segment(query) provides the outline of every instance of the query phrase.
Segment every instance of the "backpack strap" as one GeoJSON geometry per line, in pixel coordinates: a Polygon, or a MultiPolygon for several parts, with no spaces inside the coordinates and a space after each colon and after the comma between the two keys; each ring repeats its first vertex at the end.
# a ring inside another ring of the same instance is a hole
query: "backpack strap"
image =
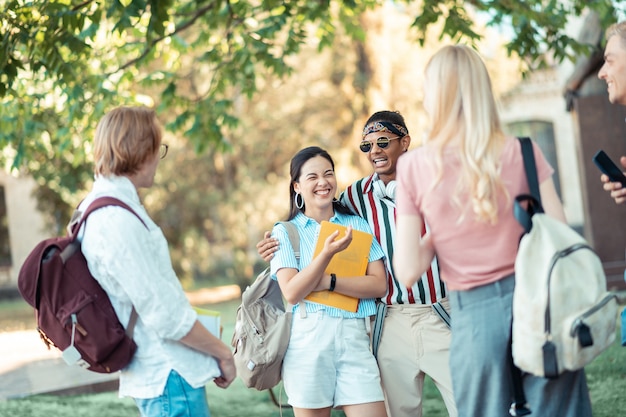
{"type": "Polygon", "coordinates": [[[510,407],[509,412],[510,416],[523,416],[531,414],[531,412],[526,399],[523,384],[523,380],[522,371],[515,365],[512,354],[512,328],[511,331],[511,335],[508,342],[507,353],[508,358],[507,359],[511,372],[511,380],[514,393],[514,400],[510,407]]]}
{"type": "Polygon", "coordinates": [[[520,194],[515,199],[513,208],[515,217],[524,229],[524,233],[528,233],[532,227],[532,222],[531,218],[534,213],[543,213],[544,211],[542,206],[537,173],[532,143],[529,137],[522,137],[518,139],[521,146],[524,167],[530,194],[520,194]],[[526,209],[522,205],[523,201],[527,203],[526,209]]]}
{"type": "Polygon", "coordinates": [[[287,231],[290,242],[294,250],[294,254],[299,264],[300,260],[300,239],[298,231],[295,225],[290,221],[284,222],[278,222],[283,225],[287,231]]]}
{"type": "MultiPolygon", "coordinates": [[[[532,215],[538,212],[543,212],[540,195],[535,162],[533,149],[531,140],[527,137],[517,138],[520,141],[526,176],[530,191],[530,195],[526,194],[517,196],[514,203],[514,215],[524,229],[525,233],[529,232],[532,226],[532,215]],[[525,210],[521,205],[521,201],[527,201],[528,205],[525,210]]],[[[509,412],[510,416],[523,416],[531,414],[525,395],[523,384],[523,379],[521,370],[515,365],[512,354],[512,322],[511,325],[511,335],[508,341],[507,352],[507,359],[510,369],[514,400],[510,407],[509,412]]]]}
{"type": "MultiPolygon", "coordinates": [[[[108,196],[104,196],[95,199],[88,207],[83,214],[79,209],[74,212],[68,228],[73,241],[60,255],[64,262],[70,256],[80,247],[80,242],[77,241],[78,232],[91,213],[101,208],[112,205],[121,207],[133,213],[147,229],[148,227],[144,221],[132,208],[122,201],[116,198],[108,196]]],[[[138,318],[138,314],[133,304],[128,324],[126,328],[126,333],[129,338],[133,339],[134,329],[138,318]]]]}
{"type": "Polygon", "coordinates": [[[63,261],[63,263],[79,249],[80,243],[77,239],[79,230],[86,221],[89,215],[94,211],[110,205],[119,206],[133,213],[142,223],[147,229],[148,227],[141,217],[125,203],[116,198],[110,197],[99,197],[92,202],[85,211],[84,213],[79,210],[75,210],[68,226],[68,233],[73,238],[71,242],[59,255],[63,261]]]}
{"type": "Polygon", "coordinates": [[[116,198],[108,196],[104,196],[95,199],[87,208],[84,213],[77,209],[73,212],[72,218],[68,227],[70,233],[74,240],[76,239],[78,232],[90,214],[95,211],[101,208],[112,205],[121,207],[133,213],[142,223],[147,229],[148,227],[144,221],[132,208],[122,201],[116,198]]]}
{"type": "Polygon", "coordinates": [[[517,139],[519,140],[521,145],[525,172],[531,195],[534,198],[541,204],[541,199],[538,180],[533,148],[531,139],[527,137],[522,137],[517,139]]]}
{"type": "MultiPolygon", "coordinates": [[[[278,222],[284,226],[288,233],[288,237],[292,246],[298,265],[300,264],[300,240],[299,233],[296,226],[290,221],[284,221],[278,222]]],[[[304,319],[306,316],[306,309],[304,303],[300,302],[300,316],[304,319]]],[[[290,309],[293,305],[289,304],[290,309]]]]}
{"type": "Polygon", "coordinates": [[[133,304],[128,324],[127,325],[125,333],[131,339],[133,338],[135,325],[136,325],[138,317],[138,314],[133,304]]]}
{"type": "Polygon", "coordinates": [[[380,340],[381,340],[384,321],[387,311],[387,304],[381,300],[377,300],[376,304],[376,308],[375,319],[371,329],[372,335],[372,343],[371,341],[372,352],[375,358],[377,359],[378,350],[380,345],[380,340]]]}

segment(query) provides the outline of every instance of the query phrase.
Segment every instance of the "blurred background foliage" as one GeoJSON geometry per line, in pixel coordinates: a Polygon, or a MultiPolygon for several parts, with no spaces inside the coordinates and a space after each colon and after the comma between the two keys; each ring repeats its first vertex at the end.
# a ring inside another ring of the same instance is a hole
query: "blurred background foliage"
{"type": "Polygon", "coordinates": [[[321,0],[126,0],[102,1],[48,0],[44,1],[0,0],[0,164],[15,175],[30,175],[38,182],[36,197],[52,231],[61,235],[73,208],[88,191],[92,180],[91,135],[103,113],[118,105],[145,105],[155,107],[166,130],[165,141],[171,146],[169,155],[161,163],[154,188],[142,193],[144,203],[169,240],[175,268],[187,287],[237,282],[244,286],[261,267],[255,247],[263,232],[288,213],[288,161],[301,147],[315,144],[328,149],[335,159],[341,188],[371,170],[367,161],[357,150],[361,127],[371,112],[383,109],[399,110],[405,115],[415,144],[419,143],[426,122],[421,109],[421,76],[428,57],[443,43],[461,41],[476,46],[488,62],[497,92],[512,87],[525,72],[588,52],[595,46],[581,45],[565,34],[569,19],[594,10],[608,26],[625,6],[610,0],[530,1],[436,0],[405,1],[359,0],[337,1],[321,0]]]}

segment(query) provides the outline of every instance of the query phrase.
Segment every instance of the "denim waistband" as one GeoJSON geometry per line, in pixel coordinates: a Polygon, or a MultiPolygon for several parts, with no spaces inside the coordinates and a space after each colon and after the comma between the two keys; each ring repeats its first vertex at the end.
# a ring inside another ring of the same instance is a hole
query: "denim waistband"
{"type": "Polygon", "coordinates": [[[459,291],[451,291],[450,298],[452,298],[460,305],[477,302],[494,297],[500,297],[513,292],[515,285],[515,277],[513,273],[495,282],[467,290],[459,291]]]}

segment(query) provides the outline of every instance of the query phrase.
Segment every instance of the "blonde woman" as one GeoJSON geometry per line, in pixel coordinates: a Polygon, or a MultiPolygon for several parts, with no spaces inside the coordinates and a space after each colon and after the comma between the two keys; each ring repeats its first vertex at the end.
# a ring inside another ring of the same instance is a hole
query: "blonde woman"
{"type": "MultiPolygon", "coordinates": [[[[441,277],[448,286],[453,320],[450,363],[455,401],[461,417],[507,417],[513,398],[510,368],[507,351],[511,328],[515,257],[522,229],[513,216],[512,203],[516,195],[528,192],[519,140],[503,134],[488,73],[480,56],[466,45],[445,46],[430,59],[425,72],[424,106],[430,118],[430,128],[425,145],[400,158],[397,171],[398,188],[397,205],[397,242],[394,263],[398,280],[408,286],[413,284],[430,265],[432,257],[437,253],[441,277]],[[430,232],[422,238],[420,232],[423,219],[430,225],[430,232]]],[[[563,373],[558,379],[551,380],[525,375],[523,382],[532,416],[584,417],[593,415],[584,371],[563,373]]],[[[565,215],[551,177],[553,172],[539,148],[533,144],[539,179],[541,197],[547,214],[565,222],[565,215]]]]}

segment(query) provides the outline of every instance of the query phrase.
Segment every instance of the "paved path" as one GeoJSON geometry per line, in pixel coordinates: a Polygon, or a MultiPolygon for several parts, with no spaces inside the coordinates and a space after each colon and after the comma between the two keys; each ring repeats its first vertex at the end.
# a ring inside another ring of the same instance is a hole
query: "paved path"
{"type": "MultiPolygon", "coordinates": [[[[36,330],[0,333],[0,400],[45,393],[54,394],[71,394],[101,392],[118,389],[118,374],[100,374],[88,371],[76,366],[68,366],[63,360],[59,351],[55,348],[48,350],[36,330]]],[[[202,305],[236,298],[240,296],[239,286],[234,285],[208,290],[203,290],[187,295],[193,305],[202,305]]]]}
{"type": "Polygon", "coordinates": [[[48,350],[35,330],[0,333],[0,399],[17,398],[35,394],[48,393],[65,393],[98,392],[106,390],[113,390],[117,388],[117,374],[99,374],[85,370],[77,366],[68,366],[61,357],[59,351],[55,348],[48,350]]]}

